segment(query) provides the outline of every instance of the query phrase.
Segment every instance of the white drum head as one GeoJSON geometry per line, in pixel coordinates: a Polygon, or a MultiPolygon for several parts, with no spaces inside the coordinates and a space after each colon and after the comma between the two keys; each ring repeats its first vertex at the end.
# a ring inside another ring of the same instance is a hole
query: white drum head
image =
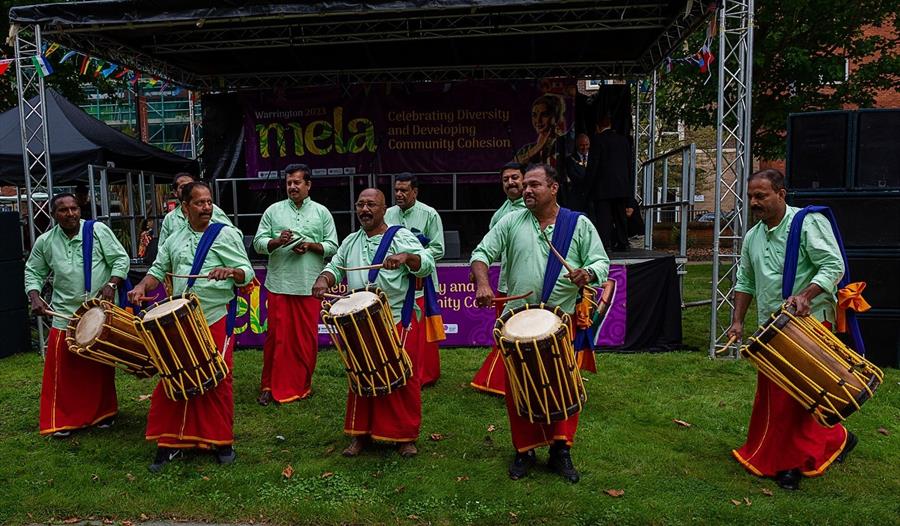
{"type": "Polygon", "coordinates": [[[501,332],[502,336],[510,340],[517,341],[529,341],[535,339],[542,339],[556,332],[562,324],[562,320],[552,312],[544,309],[535,308],[522,311],[515,314],[503,325],[501,332]]]}
{"type": "Polygon", "coordinates": [[[185,298],[176,298],[152,308],[145,313],[143,320],[145,321],[155,319],[166,315],[190,303],[190,300],[185,298]]]}
{"type": "Polygon", "coordinates": [[[360,291],[351,294],[344,298],[339,300],[332,305],[330,311],[330,316],[342,316],[351,314],[362,311],[374,304],[378,302],[378,295],[369,291],[360,291]]]}
{"type": "Polygon", "coordinates": [[[83,346],[92,343],[100,333],[106,320],[106,314],[103,308],[97,306],[89,309],[81,316],[76,327],[75,336],[76,343],[83,346]]]}

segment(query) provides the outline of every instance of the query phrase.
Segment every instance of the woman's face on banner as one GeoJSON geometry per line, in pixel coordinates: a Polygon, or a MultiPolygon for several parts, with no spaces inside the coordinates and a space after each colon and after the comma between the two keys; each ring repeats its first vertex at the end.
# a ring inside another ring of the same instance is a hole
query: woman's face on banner
{"type": "Polygon", "coordinates": [[[532,106],[532,122],[533,126],[538,133],[548,133],[552,131],[555,126],[555,123],[553,117],[545,103],[538,103],[532,106]]]}

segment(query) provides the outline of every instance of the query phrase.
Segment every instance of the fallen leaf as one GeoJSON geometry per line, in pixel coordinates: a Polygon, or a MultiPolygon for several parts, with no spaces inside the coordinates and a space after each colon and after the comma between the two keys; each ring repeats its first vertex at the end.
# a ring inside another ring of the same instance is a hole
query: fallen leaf
{"type": "Polygon", "coordinates": [[[372,473],[372,477],[375,478],[379,478],[381,477],[383,473],[380,471],[376,471],[372,473]]]}
{"type": "Polygon", "coordinates": [[[440,433],[432,433],[429,437],[431,441],[440,441],[444,439],[444,435],[440,433]]]}
{"type": "Polygon", "coordinates": [[[333,476],[334,474],[333,472],[327,471],[323,473],[322,472],[321,478],[329,478],[333,476]]]}
{"type": "Polygon", "coordinates": [[[141,394],[143,395],[139,395],[136,400],[139,401],[145,401],[150,399],[152,395],[148,394],[141,394]]]}
{"type": "Polygon", "coordinates": [[[147,521],[149,518],[146,514],[142,513],[140,515],[140,519],[144,521],[147,521]]]}
{"type": "Polygon", "coordinates": [[[510,522],[511,523],[517,523],[518,521],[518,517],[517,513],[513,512],[509,512],[510,522]]]}
{"type": "Polygon", "coordinates": [[[743,499],[744,503],[748,506],[751,506],[752,504],[751,500],[748,497],[744,497],[743,499]]]}
{"type": "Polygon", "coordinates": [[[129,473],[128,472],[125,476],[126,479],[130,482],[131,482],[137,479],[136,478],[133,474],[129,473]]]}
{"type": "Polygon", "coordinates": [[[122,525],[125,526],[132,526],[135,524],[131,521],[124,520],[123,522],[122,520],[122,525]]]}
{"type": "Polygon", "coordinates": [[[98,482],[100,479],[99,475],[95,474],[92,474],[91,476],[91,480],[95,482],[98,482]]]}
{"type": "Polygon", "coordinates": [[[291,453],[291,451],[286,449],[283,449],[279,451],[282,453],[286,453],[284,454],[291,453]]]}
{"type": "Polygon", "coordinates": [[[690,427],[693,425],[683,420],[677,419],[673,419],[673,423],[674,422],[679,425],[685,427],[690,427]]]}
{"type": "Polygon", "coordinates": [[[394,489],[395,493],[401,493],[405,491],[406,487],[405,485],[400,485],[394,489]]]}
{"type": "Polygon", "coordinates": [[[329,455],[333,453],[334,452],[336,448],[332,445],[325,449],[324,453],[325,455],[329,455]]]}
{"type": "Polygon", "coordinates": [[[470,477],[466,476],[457,476],[456,479],[457,482],[468,481],[470,477]]]}
{"type": "Polygon", "coordinates": [[[205,481],[209,481],[210,479],[209,477],[204,475],[200,478],[205,481]]]}
{"type": "Polygon", "coordinates": [[[888,430],[886,428],[882,427],[881,427],[876,431],[881,434],[885,436],[887,436],[890,434],[888,430]]]}
{"type": "Polygon", "coordinates": [[[411,520],[418,520],[419,518],[417,515],[411,514],[406,517],[411,520]]]}
{"type": "Polygon", "coordinates": [[[285,440],[285,437],[281,435],[277,435],[274,437],[278,440],[283,441],[285,440]]]}
{"type": "Polygon", "coordinates": [[[725,401],[723,400],[721,400],[718,402],[718,406],[721,407],[725,407],[726,405],[725,401]]]}
{"type": "Polygon", "coordinates": [[[288,465],[283,469],[282,474],[284,478],[289,479],[291,478],[294,472],[294,471],[291,465],[288,465]]]}
{"type": "Polygon", "coordinates": [[[496,430],[496,426],[493,424],[491,424],[487,426],[487,431],[489,432],[493,432],[496,430]]]}
{"type": "Polygon", "coordinates": [[[764,495],[769,496],[773,496],[773,492],[769,489],[767,488],[763,488],[761,491],[764,495]]]}
{"type": "Polygon", "coordinates": [[[103,522],[103,524],[109,525],[114,524],[115,521],[111,520],[113,519],[104,519],[103,522]]]}
{"type": "Polygon", "coordinates": [[[738,506],[740,506],[741,505],[741,501],[736,499],[731,499],[730,501],[733,505],[738,506]]]}
{"type": "Polygon", "coordinates": [[[618,489],[608,489],[603,492],[612,497],[616,498],[620,497],[624,495],[624,490],[618,489]]]}
{"type": "Polygon", "coordinates": [[[64,524],[74,524],[80,521],[80,519],[78,518],[73,518],[75,517],[71,518],[68,518],[63,521],[64,524]]]}

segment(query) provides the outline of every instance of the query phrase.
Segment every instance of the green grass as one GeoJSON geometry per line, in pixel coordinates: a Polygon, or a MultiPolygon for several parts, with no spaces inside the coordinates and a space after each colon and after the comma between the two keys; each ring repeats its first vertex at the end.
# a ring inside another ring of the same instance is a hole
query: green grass
{"type": "MultiPolygon", "coordinates": [[[[0,481],[0,524],[17,524],[93,517],[118,521],[147,519],[292,524],[701,524],[900,524],[900,370],[889,370],[877,395],[849,420],[849,428],[860,436],[860,444],[846,463],[830,469],[823,477],[805,480],[799,492],[781,492],[772,481],[751,476],[730,457],[730,450],[743,444],[755,386],[755,371],[747,361],[707,360],[708,308],[693,308],[684,312],[685,341],[705,352],[598,356],[599,374],[586,376],[589,397],[572,453],[583,480],[574,486],[539,467],[525,480],[513,482],[505,474],[512,452],[503,400],[472,391],[467,384],[487,352],[483,349],[443,349],[443,375],[438,385],[423,392],[423,420],[419,457],[405,460],[386,445],[353,460],[339,456],[348,439],[342,435],[346,381],[335,351],[322,351],[314,380],[314,395],[310,400],[279,407],[260,407],[254,402],[262,363],[259,351],[242,351],[235,354],[236,465],[220,468],[207,453],[173,463],[157,476],[146,471],[155,447],[142,439],[149,402],[138,398],[151,392],[154,382],[118,375],[120,418],[114,429],[82,431],[63,441],[40,437],[37,432],[41,361],[34,353],[0,360],[0,481]],[[625,490],[618,499],[604,493],[608,488],[625,490]],[[281,471],[290,464],[294,475],[286,480],[281,471]],[[441,441],[428,440],[433,432],[444,435],[441,441]],[[692,427],[678,426],[672,419],[688,421],[692,427]],[[748,498],[752,505],[731,503],[748,498]]],[[[686,299],[708,297],[709,265],[690,265],[686,299]]],[[[547,451],[538,453],[542,465],[547,451]]]]}

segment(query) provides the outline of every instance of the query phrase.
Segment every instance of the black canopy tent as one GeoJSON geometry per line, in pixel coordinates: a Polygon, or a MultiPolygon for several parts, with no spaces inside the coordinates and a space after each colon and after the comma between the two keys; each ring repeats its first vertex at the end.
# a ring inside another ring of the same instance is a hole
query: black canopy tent
{"type": "MultiPolygon", "coordinates": [[[[125,134],[92,117],[53,90],[48,88],[46,99],[47,125],[54,183],[61,184],[85,178],[89,165],[107,166],[110,162],[116,167],[170,174],[185,171],[198,174],[197,161],[184,158],[144,143],[125,134]]],[[[22,154],[21,126],[18,108],[14,108],[0,115],[0,181],[17,186],[24,186],[22,154]]],[[[37,104],[34,97],[30,104],[37,104]]]]}

